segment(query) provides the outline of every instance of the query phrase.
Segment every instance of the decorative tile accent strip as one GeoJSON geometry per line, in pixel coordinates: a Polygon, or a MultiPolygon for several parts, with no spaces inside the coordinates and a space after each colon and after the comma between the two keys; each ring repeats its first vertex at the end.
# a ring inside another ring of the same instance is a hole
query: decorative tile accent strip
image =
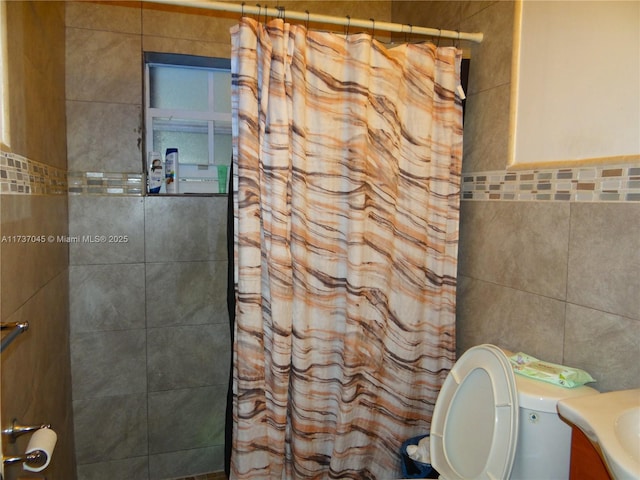
{"type": "Polygon", "coordinates": [[[640,165],[634,164],[590,166],[570,168],[517,171],[497,171],[465,173],[462,179],[462,200],[500,200],[523,201],[562,201],[585,202],[640,202],[640,165]]]}
{"type": "MultiPolygon", "coordinates": [[[[465,173],[462,179],[462,200],[556,201],[591,202],[640,202],[640,164],[615,165],[519,171],[496,171],[465,173]]],[[[85,195],[144,196],[144,173],[70,172],[31,160],[16,154],[0,150],[0,194],[55,195],[62,194],[85,195]]]]}
{"type": "Polygon", "coordinates": [[[66,171],[55,167],[31,160],[16,154],[0,150],[0,194],[52,195],[67,194],[67,176],[66,171]]]}
{"type": "Polygon", "coordinates": [[[68,190],[70,195],[91,195],[142,196],[145,190],[144,185],[144,175],[141,173],[118,173],[96,172],[68,172],[68,179],[69,186],[68,190]]]}

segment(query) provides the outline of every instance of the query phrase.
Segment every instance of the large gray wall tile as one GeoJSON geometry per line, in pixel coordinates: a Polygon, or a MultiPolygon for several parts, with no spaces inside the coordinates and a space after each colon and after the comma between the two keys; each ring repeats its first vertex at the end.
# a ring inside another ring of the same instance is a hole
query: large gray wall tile
{"type": "Polygon", "coordinates": [[[150,455],[149,460],[150,480],[164,480],[168,478],[175,478],[214,472],[219,472],[224,470],[224,446],[220,445],[206,448],[193,449],[150,455]]]}
{"type": "Polygon", "coordinates": [[[58,237],[66,237],[68,221],[67,214],[67,198],[62,196],[18,195],[3,195],[0,211],[0,218],[2,218],[2,235],[10,240],[2,242],[2,256],[0,265],[3,281],[0,286],[2,298],[1,307],[3,318],[12,314],[40,288],[67,269],[69,260],[67,244],[62,241],[58,241],[58,237]],[[34,242],[10,241],[13,236],[26,236],[44,240],[34,242]]]}
{"type": "Polygon", "coordinates": [[[230,37],[226,38],[219,36],[216,42],[211,42],[199,40],[179,39],[162,36],[157,36],[145,35],[143,38],[143,51],[185,54],[218,58],[231,58],[231,46],[230,37]]]}
{"type": "Polygon", "coordinates": [[[11,2],[2,2],[4,23],[3,31],[9,46],[3,57],[3,71],[10,84],[10,96],[3,105],[6,123],[2,126],[10,132],[10,139],[5,136],[5,144],[9,139],[11,151],[33,160],[64,169],[66,164],[65,127],[64,123],[65,41],[64,14],[65,2],[11,2]]]}
{"type": "MultiPolygon", "coordinates": [[[[433,26],[437,24],[437,28],[452,30],[459,29],[462,4],[464,2],[456,1],[433,1],[421,2],[420,8],[416,9],[412,1],[396,1],[391,2],[392,16],[392,22],[416,25],[429,25],[433,26]]],[[[404,35],[401,40],[406,41],[404,35]]]]}
{"type": "Polygon", "coordinates": [[[231,349],[229,329],[227,324],[207,325],[152,328],[147,330],[148,354],[148,391],[158,391],[218,384],[225,384],[228,380],[230,368],[230,355],[231,349]]]}
{"type": "Polygon", "coordinates": [[[469,348],[482,343],[490,343],[514,351],[522,351],[546,361],[561,363],[564,338],[564,318],[565,304],[561,301],[466,277],[459,277],[457,301],[457,350],[460,355],[469,348]]]}
{"type": "Polygon", "coordinates": [[[67,132],[68,166],[69,171],[88,172],[126,172],[141,173],[143,165],[141,149],[142,123],[142,105],[112,103],[77,101],[67,101],[67,132]]]}
{"type": "Polygon", "coordinates": [[[114,480],[118,479],[135,480],[149,480],[149,470],[148,465],[149,461],[147,455],[138,457],[112,461],[78,465],[77,472],[78,480],[114,480]]]}
{"type": "Polygon", "coordinates": [[[149,393],[149,454],[156,454],[224,444],[224,433],[227,385],[217,386],[149,393]]]}
{"type": "Polygon", "coordinates": [[[567,298],[569,302],[640,320],[640,204],[603,204],[577,203],[571,205],[571,233],[569,249],[568,286],[567,298]]]}
{"type": "Polygon", "coordinates": [[[462,165],[462,171],[467,172],[504,170],[508,160],[509,142],[508,144],[509,122],[510,85],[506,84],[467,96],[466,104],[463,144],[464,155],[462,165]]]}
{"type": "Polygon", "coordinates": [[[63,271],[37,291],[11,315],[2,318],[2,322],[29,322],[29,329],[18,337],[3,351],[1,360],[3,385],[12,387],[8,390],[2,390],[2,408],[23,421],[42,415],[56,419],[63,425],[62,419],[67,415],[65,400],[70,398],[71,379],[69,353],[68,318],[68,278],[67,271],[63,271]]]}
{"type": "Polygon", "coordinates": [[[569,231],[569,204],[559,203],[498,202],[463,202],[461,209],[459,256],[459,272],[463,275],[540,295],[561,299],[565,298],[567,250],[569,231]]]}
{"type": "Polygon", "coordinates": [[[145,285],[144,264],[117,264],[115,265],[83,265],[70,267],[70,320],[72,337],[80,333],[110,330],[145,328],[145,310],[144,299],[145,285]]]}
{"type": "Polygon", "coordinates": [[[146,375],[146,338],[144,329],[138,330],[122,330],[106,332],[84,333],[74,335],[71,345],[71,361],[74,399],[79,400],[91,398],[147,392],[146,375]]]}
{"type": "Polygon", "coordinates": [[[74,27],[93,30],[104,30],[128,33],[141,34],[141,21],[142,11],[138,8],[131,8],[131,6],[97,4],[92,2],[66,2],[65,7],[65,22],[68,27],[74,27]]]}
{"type": "Polygon", "coordinates": [[[79,265],[117,263],[135,263],[144,261],[144,197],[82,196],[69,196],[69,236],[105,236],[107,241],[99,243],[78,242],[69,244],[70,265],[79,265]],[[112,243],[108,241],[110,236],[126,236],[128,241],[112,243]]]}
{"type": "Polygon", "coordinates": [[[567,307],[564,352],[564,363],[571,366],[577,366],[589,372],[598,382],[593,386],[602,391],[640,388],[640,363],[637,356],[640,351],[640,320],[628,318],[568,303],[567,307]]]}
{"type": "Polygon", "coordinates": [[[146,9],[143,12],[143,26],[146,37],[163,37],[168,38],[174,41],[179,40],[195,40],[205,42],[215,42],[220,41],[220,36],[226,36],[225,40],[231,38],[226,34],[234,22],[227,18],[208,15],[194,15],[187,12],[175,11],[171,13],[171,21],[167,23],[167,17],[166,13],[158,10],[146,9]]]}
{"type": "MultiPolygon", "coordinates": [[[[511,81],[511,74],[514,31],[513,27],[515,2],[496,2],[487,8],[481,9],[462,21],[459,27],[462,31],[473,32],[481,31],[484,35],[483,42],[478,44],[470,44],[471,52],[471,60],[469,72],[469,90],[466,94],[471,95],[491,89],[498,86],[509,85],[511,81]]],[[[468,4],[477,4],[481,2],[466,2],[464,14],[469,14],[477,6],[468,4]]],[[[508,136],[508,129],[501,133],[506,139],[508,136]]]]}
{"type": "Polygon", "coordinates": [[[72,100],[123,103],[140,105],[142,97],[142,60],[141,35],[75,28],[66,28],[66,99],[72,100]]]}
{"type": "Polygon", "coordinates": [[[146,263],[146,282],[147,326],[152,327],[202,324],[211,323],[228,323],[228,316],[226,300],[227,289],[227,261],[217,261],[215,262],[190,262],[146,263]]]}
{"type": "Polygon", "coordinates": [[[226,237],[227,197],[174,197],[148,196],[145,203],[145,249],[147,262],[222,260],[227,260],[226,237]]]}
{"type": "Polygon", "coordinates": [[[122,459],[139,457],[148,453],[147,425],[147,402],[146,394],[105,397],[73,401],[76,447],[76,457],[79,465],[122,459]]]}

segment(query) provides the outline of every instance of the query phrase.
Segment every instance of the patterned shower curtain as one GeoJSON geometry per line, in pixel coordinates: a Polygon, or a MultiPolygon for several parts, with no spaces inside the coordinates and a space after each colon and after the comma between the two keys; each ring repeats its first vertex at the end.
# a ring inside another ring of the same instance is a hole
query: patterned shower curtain
{"type": "Polygon", "coordinates": [[[457,94],[461,53],[457,48],[408,43],[389,49],[366,33],[346,35],[313,31],[276,19],[265,25],[247,17],[232,29],[234,218],[236,314],[233,385],[233,444],[231,479],[392,479],[400,470],[399,446],[406,438],[428,432],[435,399],[455,357],[455,300],[462,135],[462,106],[457,94]]]}

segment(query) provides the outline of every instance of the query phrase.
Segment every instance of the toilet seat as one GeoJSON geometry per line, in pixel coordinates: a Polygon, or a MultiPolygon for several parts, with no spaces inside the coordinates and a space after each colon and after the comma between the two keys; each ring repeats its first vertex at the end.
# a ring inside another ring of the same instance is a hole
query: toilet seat
{"type": "Polygon", "coordinates": [[[518,433],[518,399],[514,374],[506,356],[498,347],[491,345],[480,345],[470,349],[461,356],[448,374],[436,402],[432,420],[430,450],[432,466],[439,472],[441,479],[451,480],[466,479],[505,479],[509,477],[514,460],[518,433]]]}

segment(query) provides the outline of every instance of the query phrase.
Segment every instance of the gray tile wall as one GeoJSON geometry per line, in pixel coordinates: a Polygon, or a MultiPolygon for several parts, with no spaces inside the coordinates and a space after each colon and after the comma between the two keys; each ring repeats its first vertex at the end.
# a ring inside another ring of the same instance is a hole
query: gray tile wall
{"type": "Polygon", "coordinates": [[[123,175],[134,180],[142,171],[142,49],[228,57],[228,26],[232,20],[143,8],[139,2],[113,5],[70,1],[66,8],[67,76],[67,137],[70,177],[82,179],[82,189],[73,184],[69,196],[69,236],[81,239],[69,245],[69,264],[72,378],[78,480],[122,479],[143,480],[183,477],[223,469],[225,411],[231,351],[226,296],[227,272],[226,227],[227,199],[223,197],[143,197],[127,187],[111,195],[100,178],[101,187],[91,189],[93,174],[123,175]],[[188,40],[194,26],[209,33],[206,40],[188,40]],[[101,243],[82,241],[85,236],[108,238],[101,243]],[[110,235],[122,241],[109,242],[110,235]]]}
{"type": "MultiPolygon", "coordinates": [[[[58,436],[55,452],[47,469],[41,474],[51,480],[72,480],[75,476],[73,425],[71,410],[71,379],[69,349],[68,246],[56,239],[67,234],[68,208],[65,179],[66,157],[64,59],[65,45],[64,2],[2,2],[2,43],[10,45],[3,55],[3,84],[10,92],[3,105],[8,135],[2,139],[0,158],[2,183],[0,191],[0,320],[4,323],[29,322],[29,329],[20,335],[3,351],[0,366],[0,424],[3,429],[9,427],[14,418],[26,425],[50,424],[58,436]],[[25,241],[27,235],[42,241],[25,241]]],[[[31,435],[23,435],[13,444],[2,434],[3,456],[23,455],[31,435]]],[[[27,476],[21,465],[5,465],[4,480],[16,480],[27,476]]]]}
{"type": "MultiPolygon", "coordinates": [[[[601,203],[594,202],[514,201],[461,201],[457,330],[458,354],[480,343],[494,343],[516,351],[520,350],[549,361],[575,366],[589,371],[598,381],[594,386],[603,391],[640,387],[640,365],[637,360],[640,347],[640,202],[601,203]]],[[[479,45],[463,46],[471,49],[470,85],[466,105],[463,172],[505,172],[508,159],[509,112],[514,11],[514,2],[486,1],[421,2],[421,9],[415,9],[415,2],[393,1],[394,21],[438,24],[453,30],[485,32],[485,40],[479,45]]]]}
{"type": "Polygon", "coordinates": [[[588,370],[598,381],[594,386],[603,391],[636,388],[640,385],[640,366],[637,361],[640,350],[640,307],[638,303],[640,255],[640,205],[632,204],[497,202],[463,202],[461,215],[460,284],[458,295],[458,342],[460,352],[478,343],[497,343],[515,351],[523,351],[556,363],[563,363],[588,370]],[[497,218],[499,223],[509,225],[511,229],[486,232],[478,225],[485,223],[494,225],[497,218]],[[514,276],[504,274],[514,271],[520,272],[514,276]]]}
{"type": "Polygon", "coordinates": [[[225,233],[227,201],[225,197],[114,197],[106,196],[70,196],[71,212],[83,211],[70,220],[70,235],[127,235],[130,241],[123,243],[70,243],[70,300],[73,398],[79,479],[113,478],[113,468],[136,472],[121,478],[158,479],[222,470],[223,464],[225,407],[231,352],[226,297],[227,258],[225,233]]]}

